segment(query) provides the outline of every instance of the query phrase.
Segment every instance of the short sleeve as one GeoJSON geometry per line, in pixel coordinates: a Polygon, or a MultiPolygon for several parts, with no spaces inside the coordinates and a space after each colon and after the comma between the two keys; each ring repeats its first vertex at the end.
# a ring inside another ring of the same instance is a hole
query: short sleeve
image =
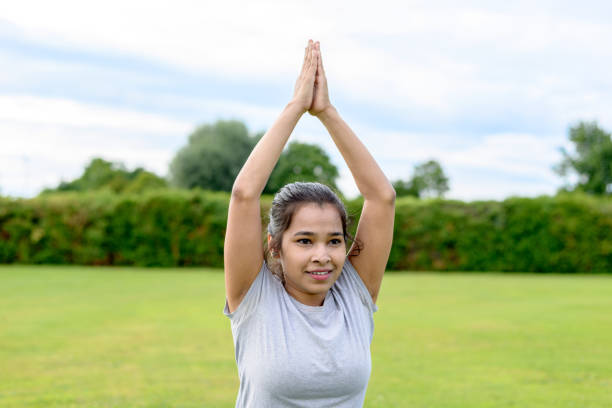
{"type": "Polygon", "coordinates": [[[269,286],[273,283],[269,281],[274,278],[272,274],[264,261],[258,274],[244,297],[236,309],[232,312],[229,311],[228,303],[226,298],[223,313],[231,320],[233,324],[238,324],[246,319],[252,313],[256,310],[261,301],[263,295],[269,288],[269,286]]]}
{"type": "Polygon", "coordinates": [[[346,286],[348,290],[357,293],[362,304],[367,307],[372,314],[376,312],[378,309],[377,305],[373,302],[372,298],[365,284],[350,261],[347,256],[347,258],[343,267],[343,271],[337,282],[338,286],[346,286]]]}

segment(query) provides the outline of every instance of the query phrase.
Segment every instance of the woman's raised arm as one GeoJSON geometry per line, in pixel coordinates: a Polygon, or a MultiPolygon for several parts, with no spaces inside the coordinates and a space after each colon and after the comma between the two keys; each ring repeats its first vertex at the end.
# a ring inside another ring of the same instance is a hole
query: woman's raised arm
{"type": "MultiPolygon", "coordinates": [[[[364,203],[356,234],[356,240],[362,243],[363,247],[357,256],[351,256],[352,248],[349,252],[350,260],[364,282],[375,302],[377,297],[390,251],[392,240],[395,209],[395,190],[363,143],[359,139],[331,104],[328,95],[327,81],[323,67],[322,60],[319,54],[313,103],[309,111],[313,115],[317,116],[327,129],[349,168],[358,188],[364,199],[364,203]]],[[[317,51],[320,45],[316,43],[317,51]]]]}
{"type": "Polygon", "coordinates": [[[305,52],[302,70],[296,82],[294,96],[271,127],[257,143],[235,180],[230,199],[224,247],[224,261],[226,296],[229,308],[233,312],[238,306],[261,268],[263,261],[263,249],[260,206],[260,196],[279,157],[289,137],[302,115],[310,108],[313,99],[314,81],[318,60],[318,51],[310,40],[305,52]]]}

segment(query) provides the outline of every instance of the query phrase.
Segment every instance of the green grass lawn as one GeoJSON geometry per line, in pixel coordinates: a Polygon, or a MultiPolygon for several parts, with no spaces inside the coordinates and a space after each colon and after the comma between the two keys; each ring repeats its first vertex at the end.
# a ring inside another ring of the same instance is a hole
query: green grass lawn
{"type": "MultiPolygon", "coordinates": [[[[65,267],[61,266],[0,266],[0,407],[233,407],[238,385],[229,321],[223,315],[223,276],[220,270],[65,267]]],[[[366,398],[366,407],[599,407],[612,407],[612,276],[563,276],[557,275],[388,273],[384,280],[375,317],[376,327],[372,348],[373,370],[366,398]]]]}

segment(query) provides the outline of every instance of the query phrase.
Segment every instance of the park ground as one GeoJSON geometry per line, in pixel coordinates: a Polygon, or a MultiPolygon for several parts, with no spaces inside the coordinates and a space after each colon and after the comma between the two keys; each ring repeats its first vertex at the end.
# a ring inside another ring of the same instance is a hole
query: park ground
{"type": "MultiPolygon", "coordinates": [[[[0,407],[233,407],[238,385],[229,320],[221,313],[224,302],[223,275],[221,269],[163,269],[0,265],[0,407]]],[[[612,275],[588,275],[468,273],[386,273],[375,316],[376,327],[372,347],[372,371],[365,407],[400,407],[489,408],[511,407],[600,408],[612,406],[612,275]]]]}

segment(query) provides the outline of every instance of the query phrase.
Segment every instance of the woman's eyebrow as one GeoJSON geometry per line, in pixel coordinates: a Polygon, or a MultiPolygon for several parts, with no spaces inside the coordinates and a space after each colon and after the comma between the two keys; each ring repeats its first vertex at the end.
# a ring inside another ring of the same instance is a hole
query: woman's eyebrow
{"type": "MultiPolygon", "coordinates": [[[[294,236],[299,236],[303,235],[308,236],[312,236],[317,235],[313,232],[309,231],[299,231],[295,233],[294,236]]],[[[332,236],[343,236],[343,233],[341,232],[331,232],[327,235],[332,236]]]]}
{"type": "Polygon", "coordinates": [[[306,231],[299,231],[295,233],[294,236],[302,235],[311,236],[315,235],[314,232],[306,231]]]}

